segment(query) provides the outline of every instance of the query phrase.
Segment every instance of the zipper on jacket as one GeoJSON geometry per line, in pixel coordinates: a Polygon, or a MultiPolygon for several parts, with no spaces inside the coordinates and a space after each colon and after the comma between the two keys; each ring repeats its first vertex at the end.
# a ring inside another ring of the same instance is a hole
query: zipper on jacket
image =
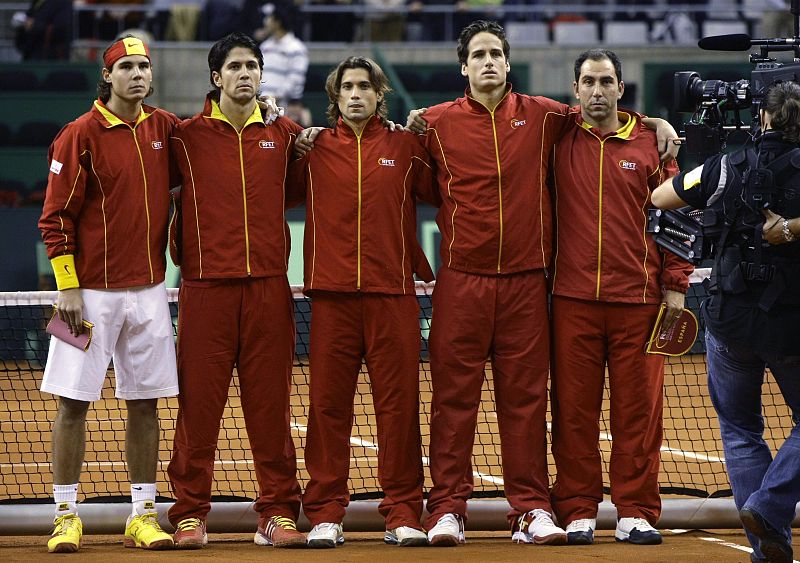
{"type": "Polygon", "coordinates": [[[144,196],[147,230],[147,248],[148,264],[150,272],[150,284],[154,283],[154,277],[152,263],[150,244],[150,226],[149,208],[148,195],[147,180],[143,157],[136,133],[136,124],[132,127],[130,127],[138,154],[142,171],[143,184],[144,190],[144,196]]]}
{"type": "Polygon", "coordinates": [[[361,290],[361,232],[362,210],[362,167],[361,144],[361,133],[356,133],[357,145],[357,155],[358,159],[357,180],[357,202],[358,204],[357,211],[357,290],[361,290]]]}
{"type": "Polygon", "coordinates": [[[497,265],[497,273],[501,273],[501,265],[503,241],[504,234],[503,225],[503,210],[502,187],[502,177],[498,143],[494,110],[489,111],[492,123],[493,138],[494,142],[498,179],[498,192],[499,214],[499,243],[497,265]]]}
{"type": "Polygon", "coordinates": [[[245,236],[246,265],[247,275],[251,277],[250,252],[249,239],[248,218],[246,196],[246,186],[242,142],[242,132],[244,129],[243,127],[241,132],[234,127],[236,131],[238,139],[239,147],[240,166],[242,189],[245,236]]]}
{"type": "Polygon", "coordinates": [[[598,199],[598,229],[597,236],[598,244],[597,248],[598,254],[597,261],[596,300],[600,299],[601,279],[602,253],[602,216],[603,197],[604,157],[604,147],[605,139],[598,138],[600,143],[599,172],[598,199]]]}

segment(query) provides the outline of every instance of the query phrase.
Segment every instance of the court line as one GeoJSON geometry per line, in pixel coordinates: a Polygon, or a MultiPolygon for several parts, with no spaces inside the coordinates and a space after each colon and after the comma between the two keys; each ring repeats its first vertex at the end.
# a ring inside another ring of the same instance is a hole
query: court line
{"type": "MultiPolygon", "coordinates": [[[[712,542],[727,547],[748,553],[753,553],[753,548],[745,546],[713,537],[701,537],[698,539],[705,541],[712,542]]],[[[798,560],[793,560],[793,563],[800,563],[798,560]]]]}

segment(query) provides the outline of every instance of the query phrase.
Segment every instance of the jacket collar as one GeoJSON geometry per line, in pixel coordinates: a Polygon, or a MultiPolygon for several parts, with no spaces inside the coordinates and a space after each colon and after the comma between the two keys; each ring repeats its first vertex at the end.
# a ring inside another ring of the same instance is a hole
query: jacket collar
{"type": "MultiPolygon", "coordinates": [[[[378,116],[373,114],[369,118],[362,131],[360,137],[368,136],[374,132],[383,129],[385,126],[382,119],[378,116]]],[[[344,120],[341,116],[337,119],[336,129],[338,134],[345,137],[355,138],[357,136],[353,130],[344,120]]]]}
{"type": "MultiPolygon", "coordinates": [[[[472,96],[470,88],[466,88],[464,96],[470,108],[476,111],[490,111],[489,108],[477,100],[472,96]]],[[[506,83],[506,89],[505,93],[494,109],[495,112],[503,106],[512,91],[512,84],[509,82],[506,83]]]]}
{"type": "Polygon", "coordinates": [[[132,126],[129,122],[121,118],[115,114],[98,98],[94,103],[92,109],[92,114],[95,119],[102,124],[105,128],[109,128],[119,126],[135,127],[150,116],[156,109],[150,106],[142,105],[140,113],[135,122],[132,126]]]}
{"type": "MultiPolygon", "coordinates": [[[[205,98],[206,100],[202,114],[204,118],[218,120],[227,123],[234,127],[235,127],[220,109],[217,101],[212,98],[210,94],[205,98]]],[[[260,124],[261,126],[265,126],[262,114],[260,108],[256,102],[253,112],[247,120],[242,128],[243,129],[252,124],[260,124]]]]}
{"type": "Polygon", "coordinates": [[[604,135],[584,120],[582,115],[579,110],[576,114],[576,122],[584,129],[591,132],[600,139],[605,139],[615,137],[624,140],[634,139],[637,135],[637,130],[636,126],[638,121],[634,115],[624,111],[618,111],[617,114],[619,121],[623,122],[623,125],[615,131],[604,135]]]}

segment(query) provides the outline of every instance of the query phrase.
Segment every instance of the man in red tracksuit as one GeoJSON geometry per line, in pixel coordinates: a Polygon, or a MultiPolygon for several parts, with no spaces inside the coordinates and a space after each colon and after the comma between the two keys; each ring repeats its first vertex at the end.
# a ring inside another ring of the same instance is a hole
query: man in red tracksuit
{"type": "Polygon", "coordinates": [[[514,527],[513,539],[529,543],[565,543],[567,534],[552,522],[548,487],[545,419],[549,362],[549,338],[545,270],[551,258],[551,200],[545,182],[550,151],[567,126],[567,106],[549,99],[514,93],[506,80],[509,47],[503,29],[494,22],[477,21],[463,29],[457,49],[463,75],[470,80],[465,97],[426,109],[424,116],[428,123],[426,145],[437,166],[437,178],[443,202],[436,221],[442,234],[441,253],[442,263],[433,297],[434,316],[430,336],[433,393],[430,455],[433,486],[427,503],[429,539],[433,545],[455,545],[464,541],[463,528],[467,500],[472,490],[471,457],[486,360],[491,358],[502,451],[504,490],[512,509],[508,516],[514,527]]]}
{"type": "Polygon", "coordinates": [[[645,348],[662,302],[666,303],[665,323],[670,324],[683,308],[691,266],[673,254],[661,251],[646,231],[650,194],[664,179],[678,172],[674,159],[661,166],[653,132],[643,126],[638,116],[617,111],[617,103],[624,90],[619,58],[610,50],[595,49],[582,53],[575,62],[575,92],[581,111],[571,114],[572,128],[555,146],[553,167],[557,224],[557,248],[553,280],[552,318],[553,358],[552,381],[553,449],[558,474],[552,493],[553,507],[572,544],[592,544],[598,506],[603,499],[601,456],[598,448],[600,412],[607,364],[609,375],[612,446],[610,465],[611,497],[618,511],[617,540],[640,544],[661,544],[661,536],[654,528],[660,513],[658,474],[662,429],[663,356],[645,354],[645,348]]]}
{"type": "Polygon", "coordinates": [[[266,127],[256,100],[264,60],[255,42],[244,34],[232,34],[214,44],[208,56],[213,89],[202,112],[178,126],[172,141],[173,155],[184,182],[181,193],[182,225],[174,225],[182,277],[178,331],[179,407],[173,455],[167,470],[177,499],[168,516],[176,529],[176,546],[195,549],[207,543],[205,520],[209,511],[217,438],[233,370],[236,366],[241,389],[241,401],[260,491],[254,507],[260,516],[255,544],[279,547],[305,546],[305,537],[295,528],[300,506],[300,490],[296,476],[296,461],[289,421],[289,400],[294,348],[294,324],[293,303],[286,275],[289,248],[288,227],[284,218],[285,174],[299,126],[283,117],[266,127]]]}
{"type": "Polygon", "coordinates": [[[378,509],[386,521],[385,542],[403,546],[427,545],[427,535],[419,527],[423,504],[423,477],[419,422],[419,310],[414,287],[414,273],[427,282],[434,277],[417,241],[415,201],[418,196],[434,203],[433,178],[425,149],[417,136],[406,132],[390,132],[383,122],[386,112],[385,94],[389,91],[388,79],[376,62],[364,57],[349,57],[330,73],[326,86],[329,102],[328,115],[334,128],[321,131],[307,157],[291,165],[302,170],[306,207],[305,250],[305,291],[312,299],[310,362],[310,410],[305,459],[310,478],[303,497],[303,510],[313,527],[308,536],[309,547],[334,547],[344,541],[342,522],[349,499],[347,484],[350,462],[349,440],[353,418],[353,401],[362,359],[366,359],[372,386],[379,450],[378,476],[385,496],[378,509]]]}

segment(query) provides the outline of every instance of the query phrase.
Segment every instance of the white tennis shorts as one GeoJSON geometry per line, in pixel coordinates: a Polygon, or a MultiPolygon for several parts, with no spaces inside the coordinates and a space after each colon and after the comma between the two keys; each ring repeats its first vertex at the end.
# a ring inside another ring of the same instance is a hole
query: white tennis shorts
{"type": "Polygon", "coordinates": [[[155,285],[123,289],[80,289],[84,304],[84,318],[94,324],[92,341],[86,353],[52,336],[41,388],[43,392],[82,401],[99,400],[109,364],[113,357],[116,385],[115,394],[117,398],[126,400],[149,399],[178,395],[178,387],[174,335],[164,282],[155,285]]]}

